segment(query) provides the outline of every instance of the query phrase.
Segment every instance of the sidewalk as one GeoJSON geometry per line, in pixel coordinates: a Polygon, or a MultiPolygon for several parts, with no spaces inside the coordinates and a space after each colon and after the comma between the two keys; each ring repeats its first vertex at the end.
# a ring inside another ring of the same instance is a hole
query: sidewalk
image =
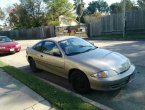
{"type": "Polygon", "coordinates": [[[7,74],[7,73],[0,69],[0,110],[55,110],[55,109],[51,107],[51,104],[35,92],[23,84],[19,81],[15,79],[11,76],[7,74]]]}

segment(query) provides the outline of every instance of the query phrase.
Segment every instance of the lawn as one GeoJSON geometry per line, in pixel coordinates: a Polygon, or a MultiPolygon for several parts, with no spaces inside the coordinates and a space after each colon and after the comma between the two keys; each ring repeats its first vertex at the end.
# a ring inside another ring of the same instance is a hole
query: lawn
{"type": "Polygon", "coordinates": [[[145,34],[128,34],[130,35],[125,35],[124,37],[121,35],[102,35],[94,37],[88,38],[85,39],[90,40],[145,40],[145,34]]]}
{"type": "Polygon", "coordinates": [[[94,106],[86,102],[85,102],[79,98],[75,96],[70,95],[70,94],[60,90],[44,82],[31,74],[24,72],[14,67],[8,65],[0,61],[0,68],[1,68],[5,71],[10,75],[12,76],[26,85],[33,90],[39,94],[47,100],[54,106],[61,110],[99,110],[101,109],[97,108],[94,106]]]}

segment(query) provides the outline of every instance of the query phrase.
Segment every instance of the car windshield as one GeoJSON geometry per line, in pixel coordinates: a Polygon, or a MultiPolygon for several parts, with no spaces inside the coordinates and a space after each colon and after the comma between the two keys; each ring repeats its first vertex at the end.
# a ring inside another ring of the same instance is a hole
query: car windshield
{"type": "Polygon", "coordinates": [[[69,56],[79,54],[90,51],[96,49],[96,47],[90,43],[80,38],[69,38],[71,39],[64,40],[59,42],[59,44],[62,49],[65,53],[65,54],[69,56]]]}
{"type": "Polygon", "coordinates": [[[9,38],[5,36],[4,37],[0,37],[0,43],[9,42],[13,41],[9,38]]]}

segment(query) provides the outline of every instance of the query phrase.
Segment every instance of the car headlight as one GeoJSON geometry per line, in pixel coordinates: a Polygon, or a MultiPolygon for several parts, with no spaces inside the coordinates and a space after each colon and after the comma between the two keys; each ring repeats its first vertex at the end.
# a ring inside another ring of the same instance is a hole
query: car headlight
{"type": "Polygon", "coordinates": [[[17,44],[16,47],[20,47],[20,44],[17,44]]]}
{"type": "Polygon", "coordinates": [[[0,49],[5,49],[7,47],[0,47],[0,49]]]}
{"type": "Polygon", "coordinates": [[[92,77],[101,78],[105,78],[112,77],[117,75],[119,74],[115,71],[113,70],[109,70],[107,71],[103,71],[92,75],[92,77]]]}
{"type": "Polygon", "coordinates": [[[129,65],[131,65],[131,61],[129,59],[127,60],[129,65]]]}

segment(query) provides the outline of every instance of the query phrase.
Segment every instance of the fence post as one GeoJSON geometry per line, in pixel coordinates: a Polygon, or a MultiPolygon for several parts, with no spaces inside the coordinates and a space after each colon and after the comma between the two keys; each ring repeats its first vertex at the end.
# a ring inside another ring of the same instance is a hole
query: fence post
{"type": "Polygon", "coordinates": [[[125,31],[126,19],[126,0],[123,0],[123,37],[125,37],[125,31]]]}

